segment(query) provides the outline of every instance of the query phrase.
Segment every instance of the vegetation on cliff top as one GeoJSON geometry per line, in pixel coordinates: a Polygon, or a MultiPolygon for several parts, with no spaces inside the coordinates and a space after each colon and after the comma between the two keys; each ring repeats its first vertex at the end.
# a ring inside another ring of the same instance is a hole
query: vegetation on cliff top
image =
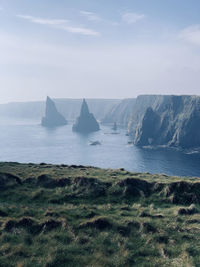
{"type": "Polygon", "coordinates": [[[0,266],[80,266],[200,266],[200,178],[189,178],[169,177],[165,175],[156,175],[137,173],[130,173],[122,169],[118,170],[93,168],[94,167],[41,164],[0,163],[0,266]]]}

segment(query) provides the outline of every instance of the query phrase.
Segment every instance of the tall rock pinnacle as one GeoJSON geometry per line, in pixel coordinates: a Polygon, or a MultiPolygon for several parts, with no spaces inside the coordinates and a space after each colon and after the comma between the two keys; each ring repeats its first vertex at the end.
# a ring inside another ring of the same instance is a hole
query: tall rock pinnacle
{"type": "Polygon", "coordinates": [[[97,131],[100,129],[99,125],[95,118],[93,114],[89,112],[89,109],[87,104],[85,100],[86,99],[83,99],[80,115],[77,119],[72,129],[77,132],[84,133],[88,133],[92,132],[97,131]]]}
{"type": "Polygon", "coordinates": [[[55,104],[50,97],[47,96],[46,102],[46,106],[45,117],[42,118],[42,126],[49,127],[55,127],[65,125],[67,124],[67,122],[63,115],[62,115],[58,112],[55,104]]]}

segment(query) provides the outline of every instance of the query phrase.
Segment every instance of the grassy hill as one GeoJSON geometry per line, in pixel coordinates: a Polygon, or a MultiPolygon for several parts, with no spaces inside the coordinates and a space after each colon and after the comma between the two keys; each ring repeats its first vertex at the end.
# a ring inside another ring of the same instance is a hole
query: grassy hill
{"type": "Polygon", "coordinates": [[[38,165],[32,164],[0,163],[0,266],[15,266],[19,267],[28,266],[44,266],[48,267],[59,266],[96,266],[200,266],[200,178],[189,178],[169,177],[165,175],[153,175],[146,173],[131,173],[121,169],[116,170],[95,168],[91,167],[42,164],[38,165]]]}

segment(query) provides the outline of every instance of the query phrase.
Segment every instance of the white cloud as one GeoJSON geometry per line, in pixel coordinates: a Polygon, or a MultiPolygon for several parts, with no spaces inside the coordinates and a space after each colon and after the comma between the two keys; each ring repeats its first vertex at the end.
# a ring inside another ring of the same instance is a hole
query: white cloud
{"type": "Polygon", "coordinates": [[[140,14],[129,12],[125,13],[122,15],[122,20],[127,23],[130,24],[136,23],[136,22],[141,20],[145,18],[145,15],[144,14],[140,14]]]}
{"type": "Polygon", "coordinates": [[[84,35],[99,36],[100,34],[100,33],[88,28],[80,27],[66,26],[68,25],[64,26],[65,25],[59,27],[59,28],[71,33],[81,34],[84,35]]]}
{"type": "Polygon", "coordinates": [[[92,12],[84,11],[80,11],[80,14],[84,16],[85,17],[90,21],[98,22],[102,20],[99,16],[92,12]]]}
{"type": "Polygon", "coordinates": [[[186,28],[181,31],[179,35],[179,38],[185,41],[196,45],[200,45],[200,25],[193,25],[191,26],[186,28]]]}
{"type": "Polygon", "coordinates": [[[17,15],[17,17],[27,20],[28,20],[34,23],[48,25],[52,25],[56,26],[57,25],[61,25],[69,22],[67,20],[53,19],[47,19],[41,18],[25,15],[17,15]]]}
{"type": "Polygon", "coordinates": [[[80,14],[85,17],[88,21],[95,22],[101,22],[106,23],[109,27],[109,25],[114,26],[119,26],[120,24],[120,22],[109,20],[106,19],[101,17],[95,13],[86,11],[80,11],[80,14]]]}
{"type": "Polygon", "coordinates": [[[26,15],[17,15],[19,18],[27,20],[33,23],[45,25],[47,25],[55,28],[64,30],[68,32],[77,34],[86,35],[96,36],[100,35],[99,33],[91,29],[83,27],[72,26],[70,25],[68,20],[60,19],[48,19],[42,18],[26,15]]]}

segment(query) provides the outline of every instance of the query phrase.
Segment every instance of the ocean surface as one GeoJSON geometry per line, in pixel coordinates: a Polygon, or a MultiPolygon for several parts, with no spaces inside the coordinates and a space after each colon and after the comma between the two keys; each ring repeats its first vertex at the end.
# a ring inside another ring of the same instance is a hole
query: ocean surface
{"type": "Polygon", "coordinates": [[[200,177],[200,153],[192,153],[188,154],[180,151],[176,151],[169,149],[143,149],[132,145],[128,145],[129,137],[126,136],[126,131],[121,129],[115,135],[109,126],[101,126],[101,131],[88,135],[82,135],[72,132],[72,124],[54,129],[47,129],[42,127],[39,122],[31,121],[13,121],[5,120],[0,122],[0,161],[8,161],[26,163],[40,163],[42,162],[58,164],[71,164],[95,166],[105,168],[124,168],[129,171],[144,172],[172,175],[181,176],[196,176],[200,177]],[[102,145],[92,146],[88,143],[99,140],[102,145]]]}

